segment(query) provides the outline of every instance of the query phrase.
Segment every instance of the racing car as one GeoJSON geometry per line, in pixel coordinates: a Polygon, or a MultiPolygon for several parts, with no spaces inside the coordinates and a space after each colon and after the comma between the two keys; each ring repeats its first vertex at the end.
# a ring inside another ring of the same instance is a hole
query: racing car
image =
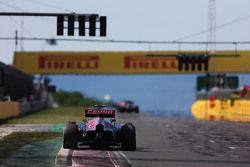
{"type": "Polygon", "coordinates": [[[128,112],[133,113],[131,112],[139,113],[139,108],[133,101],[129,100],[124,100],[126,101],[122,101],[118,104],[118,108],[120,112],[128,112]]]}
{"type": "Polygon", "coordinates": [[[83,122],[79,123],[73,122],[67,122],[64,128],[63,135],[63,148],[68,149],[76,149],[81,146],[88,145],[91,147],[118,146],[123,150],[129,150],[131,151],[136,150],[136,131],[135,127],[132,123],[128,123],[122,124],[116,123],[115,115],[117,110],[114,108],[99,105],[94,107],[85,109],[85,116],[83,122]]]}

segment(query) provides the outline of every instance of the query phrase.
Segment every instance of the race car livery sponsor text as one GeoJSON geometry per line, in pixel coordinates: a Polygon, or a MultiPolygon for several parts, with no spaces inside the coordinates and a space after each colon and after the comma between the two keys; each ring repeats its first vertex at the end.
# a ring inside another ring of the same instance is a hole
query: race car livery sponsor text
{"type": "Polygon", "coordinates": [[[115,115],[115,110],[105,110],[91,109],[86,109],[85,112],[86,115],[115,115]]]}

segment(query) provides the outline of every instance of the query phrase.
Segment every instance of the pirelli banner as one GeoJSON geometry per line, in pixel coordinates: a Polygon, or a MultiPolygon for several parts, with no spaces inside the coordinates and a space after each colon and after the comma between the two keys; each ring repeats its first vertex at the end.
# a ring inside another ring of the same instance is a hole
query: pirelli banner
{"type": "MultiPolygon", "coordinates": [[[[152,52],[88,52],[15,52],[13,65],[17,68],[29,74],[144,74],[177,73],[201,73],[212,72],[241,73],[250,72],[250,51],[237,51],[237,55],[234,51],[224,51],[216,52],[216,54],[225,56],[212,56],[208,59],[207,68],[198,70],[194,68],[187,68],[184,70],[180,71],[180,60],[178,57],[178,51],[157,51],[152,52]]],[[[199,54],[205,51],[188,51],[184,53],[194,53],[199,54]]],[[[191,62],[190,67],[193,66],[191,62]]],[[[189,63],[188,65],[185,67],[189,67],[189,63]]]]}

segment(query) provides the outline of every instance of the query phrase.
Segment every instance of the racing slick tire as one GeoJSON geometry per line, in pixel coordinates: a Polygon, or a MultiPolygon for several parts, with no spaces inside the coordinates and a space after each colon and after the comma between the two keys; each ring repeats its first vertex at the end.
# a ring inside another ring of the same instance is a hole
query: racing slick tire
{"type": "Polygon", "coordinates": [[[136,150],[136,130],[135,126],[131,123],[126,123],[126,125],[131,126],[133,130],[133,131],[134,143],[133,141],[134,146],[133,146],[136,150]]]}
{"type": "Polygon", "coordinates": [[[78,146],[78,131],[76,123],[72,122],[68,122],[65,126],[63,134],[63,148],[68,149],[76,149],[78,146]]]}
{"type": "Polygon", "coordinates": [[[76,122],[72,121],[68,121],[67,124],[76,124],[76,122]]]}
{"type": "Polygon", "coordinates": [[[136,107],[135,109],[135,113],[139,113],[139,107],[136,107]]]}
{"type": "Polygon", "coordinates": [[[127,123],[122,127],[121,131],[122,135],[121,142],[121,149],[125,151],[132,151],[136,150],[136,133],[135,126],[131,123],[127,123]]]}
{"type": "Polygon", "coordinates": [[[124,113],[125,111],[125,109],[123,108],[121,108],[119,109],[120,113],[124,113]]]}

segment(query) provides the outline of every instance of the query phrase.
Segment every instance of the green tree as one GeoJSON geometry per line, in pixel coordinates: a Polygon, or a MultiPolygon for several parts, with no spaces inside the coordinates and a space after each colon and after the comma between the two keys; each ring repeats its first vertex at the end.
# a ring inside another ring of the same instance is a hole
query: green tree
{"type": "Polygon", "coordinates": [[[72,92],[61,90],[53,94],[53,96],[56,102],[61,106],[80,106],[87,107],[92,106],[96,104],[103,104],[103,102],[97,99],[92,97],[88,97],[86,96],[82,93],[77,91],[72,92]]]}

